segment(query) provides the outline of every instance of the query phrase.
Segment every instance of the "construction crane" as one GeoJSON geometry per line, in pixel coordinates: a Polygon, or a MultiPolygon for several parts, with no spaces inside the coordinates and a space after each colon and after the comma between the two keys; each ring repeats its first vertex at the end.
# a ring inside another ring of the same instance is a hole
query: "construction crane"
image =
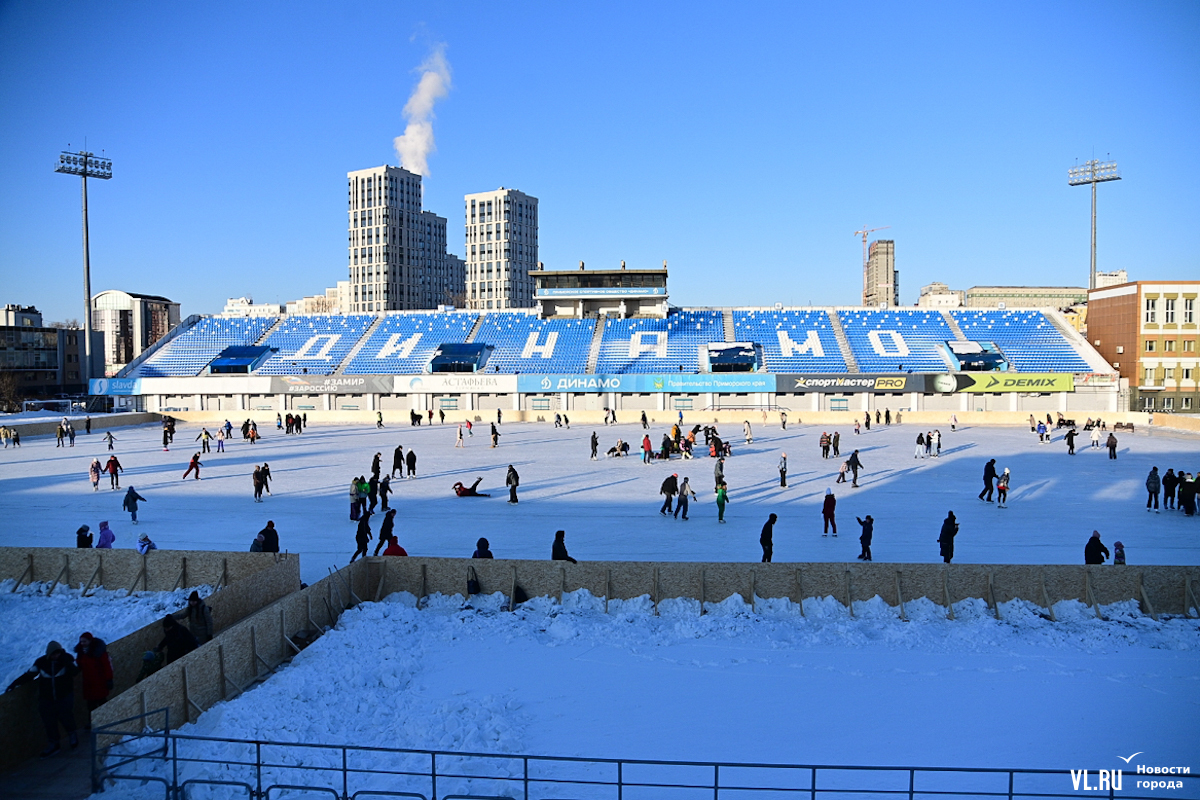
{"type": "Polygon", "coordinates": [[[862,230],[855,231],[854,235],[861,235],[863,244],[863,258],[864,276],[868,261],[868,235],[876,231],[888,229],[891,226],[885,226],[873,229],[867,229],[865,225],[862,230]]]}

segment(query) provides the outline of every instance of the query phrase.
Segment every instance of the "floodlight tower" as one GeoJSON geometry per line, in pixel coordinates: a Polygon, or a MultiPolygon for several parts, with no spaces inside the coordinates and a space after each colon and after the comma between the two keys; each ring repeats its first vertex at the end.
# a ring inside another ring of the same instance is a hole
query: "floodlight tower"
{"type": "Polygon", "coordinates": [[[1122,179],[1115,161],[1103,162],[1093,159],[1079,166],[1071,168],[1068,173],[1069,178],[1068,183],[1072,186],[1090,184],[1092,189],[1091,236],[1091,261],[1090,266],[1089,289],[1096,289],[1096,207],[1097,201],[1096,187],[1098,183],[1122,179]]]}
{"type": "Polygon", "coordinates": [[[82,176],[82,226],[85,303],[84,328],[84,355],[81,376],[85,389],[85,395],[89,390],[92,353],[91,345],[92,321],[90,275],[90,253],[89,246],[87,177],[107,180],[112,178],[112,164],[110,159],[96,156],[88,151],[73,152],[63,151],[60,155],[55,171],[59,173],[82,176]]]}

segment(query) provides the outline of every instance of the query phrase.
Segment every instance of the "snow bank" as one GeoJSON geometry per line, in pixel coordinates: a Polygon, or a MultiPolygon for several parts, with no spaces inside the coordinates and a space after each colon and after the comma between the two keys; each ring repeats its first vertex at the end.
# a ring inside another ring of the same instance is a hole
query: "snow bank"
{"type": "MultiPolygon", "coordinates": [[[[169,592],[137,592],[127,597],[124,590],[97,589],[84,598],[81,585],[75,588],[60,584],[48,595],[51,584],[47,582],[25,584],[13,594],[14,580],[0,581],[0,686],[5,686],[31,667],[34,660],[45,653],[47,642],[57,640],[71,653],[81,633],[87,631],[110,643],[168,614],[184,608],[192,588],[169,592]]],[[[203,598],[214,592],[211,586],[194,587],[203,598]]]]}

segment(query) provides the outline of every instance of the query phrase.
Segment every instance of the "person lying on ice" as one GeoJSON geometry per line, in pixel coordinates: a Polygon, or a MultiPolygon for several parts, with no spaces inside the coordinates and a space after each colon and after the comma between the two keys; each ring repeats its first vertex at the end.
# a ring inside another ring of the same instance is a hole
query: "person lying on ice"
{"type": "Polygon", "coordinates": [[[477,492],[477,488],[483,478],[477,478],[471,486],[467,487],[460,482],[456,482],[452,487],[458,497],[490,497],[490,494],[485,494],[477,492]]]}

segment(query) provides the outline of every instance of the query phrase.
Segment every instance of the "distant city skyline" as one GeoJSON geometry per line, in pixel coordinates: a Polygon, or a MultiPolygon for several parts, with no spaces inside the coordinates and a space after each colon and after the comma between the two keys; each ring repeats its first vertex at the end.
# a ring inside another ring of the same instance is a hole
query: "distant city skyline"
{"type": "Polygon", "coordinates": [[[771,4],[739,10],[716,4],[494,7],[427,4],[415,9],[371,2],[348,7],[316,4],[197,7],[12,3],[0,5],[0,252],[1,302],[37,306],[49,321],[83,317],[79,185],[52,172],[59,150],[88,148],[113,160],[113,177],[90,190],[92,288],[169,296],[186,314],[219,312],[229,296],[281,303],[321,292],[346,277],[346,172],[407,158],[424,163],[424,208],[449,221],[447,251],[463,258],[470,251],[458,222],[464,196],[508,185],[539,198],[538,255],[548,268],[670,265],[670,302],[680,305],[851,305],[862,299],[862,225],[895,240],[903,306],[912,306],[924,284],[1087,286],[1091,198],[1067,184],[1067,169],[1092,157],[1117,160],[1125,179],[1099,189],[1098,270],[1127,270],[1131,280],[1179,280],[1200,275],[1200,261],[1185,233],[1200,213],[1198,189],[1177,164],[1193,150],[1200,125],[1200,59],[1192,43],[1200,28],[1200,6],[1189,2],[1018,4],[992,7],[869,3],[852,7],[771,4]],[[385,30],[388,44],[375,50],[366,40],[385,30]]]}

